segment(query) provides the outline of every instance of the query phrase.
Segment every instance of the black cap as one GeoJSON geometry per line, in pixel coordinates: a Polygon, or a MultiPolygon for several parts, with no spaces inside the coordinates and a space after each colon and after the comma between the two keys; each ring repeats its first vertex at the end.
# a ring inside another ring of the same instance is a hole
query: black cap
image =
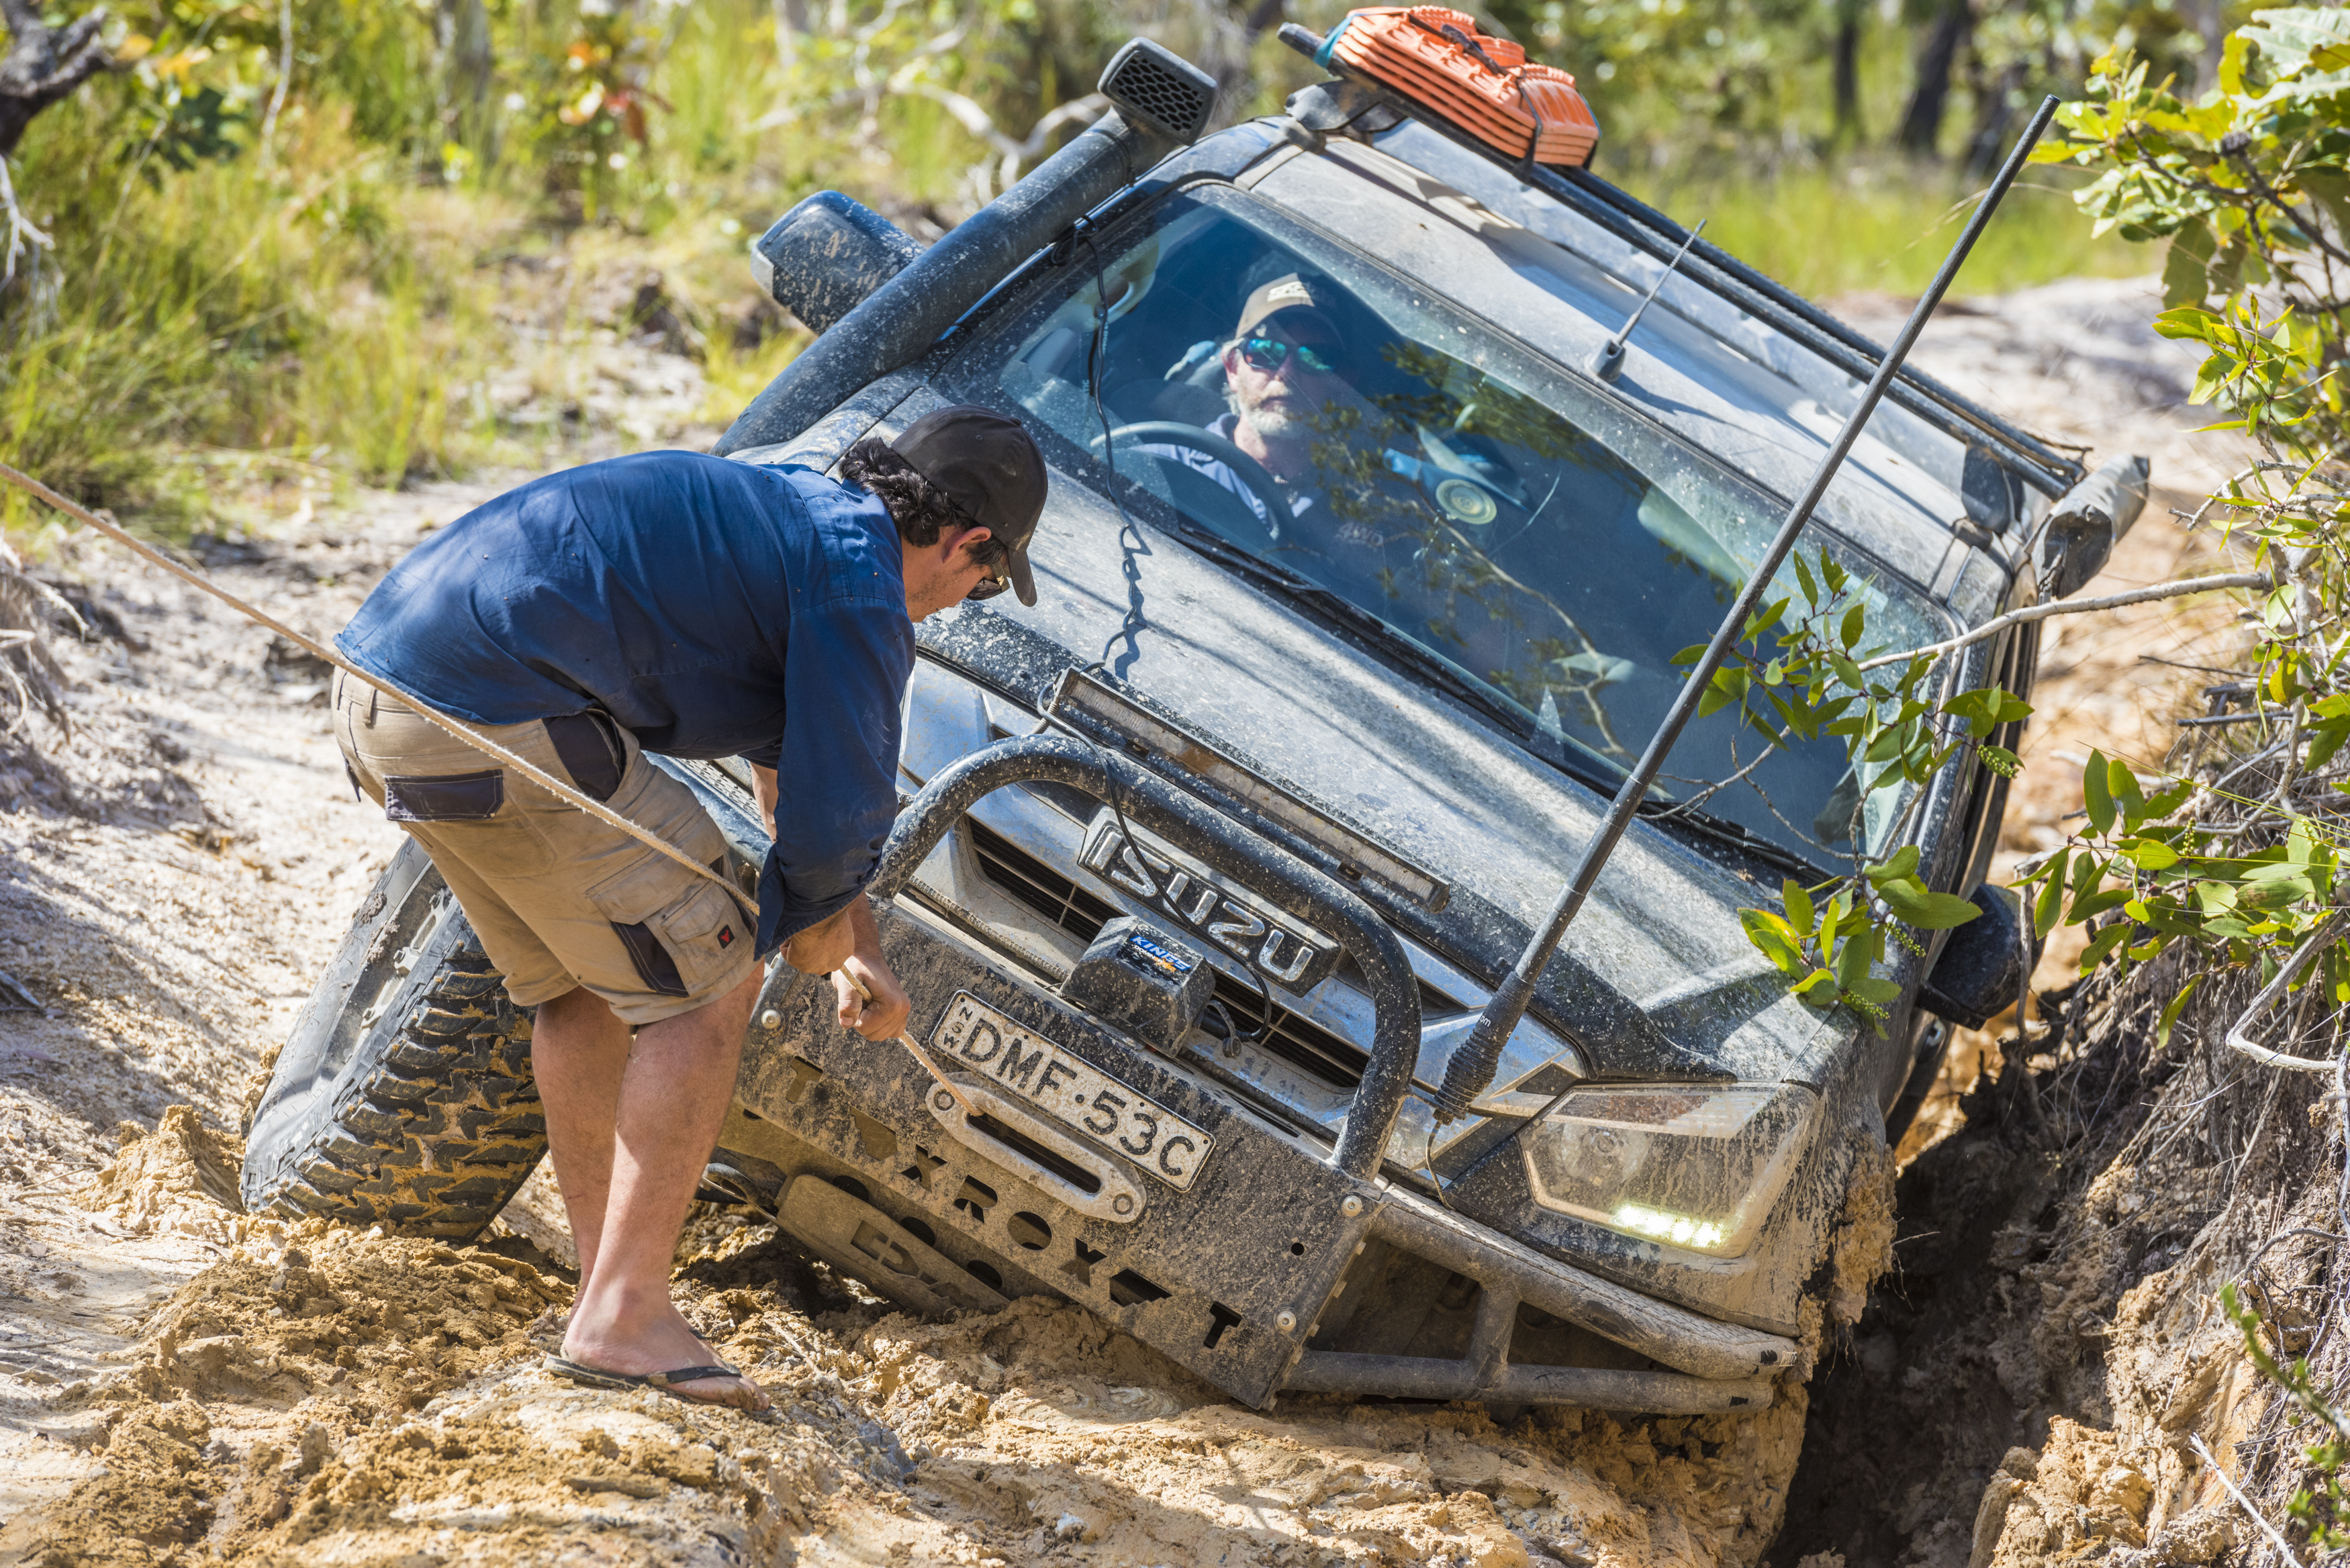
{"type": "Polygon", "coordinates": [[[1045,460],[1022,424],[982,405],[952,405],[922,416],[889,445],[1011,552],[1004,569],[1023,605],[1034,607],[1037,601],[1027,550],[1046,499],[1047,479],[1045,460]]]}

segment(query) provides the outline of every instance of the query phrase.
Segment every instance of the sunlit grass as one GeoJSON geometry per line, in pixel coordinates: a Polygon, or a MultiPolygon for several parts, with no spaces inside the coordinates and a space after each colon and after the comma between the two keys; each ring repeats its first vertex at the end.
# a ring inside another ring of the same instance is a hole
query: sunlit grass
{"type": "MultiPolygon", "coordinates": [[[[463,466],[471,426],[449,413],[452,392],[481,374],[494,337],[473,264],[477,246],[510,218],[501,203],[475,200],[452,212],[446,193],[418,190],[381,156],[354,145],[337,118],[289,115],[274,163],[247,159],[203,165],[154,185],[111,166],[95,114],[68,103],[45,116],[17,178],[27,205],[49,218],[58,248],[39,259],[38,288],[0,318],[0,426],[10,462],[91,503],[179,512],[166,470],[178,448],[208,447],[287,452],[377,485],[463,466]]],[[[0,501],[0,520],[23,524],[28,504],[14,493],[0,501]]]]}
{"type": "MultiPolygon", "coordinates": [[[[444,161],[424,34],[394,14],[311,6],[302,16],[342,17],[338,51],[288,103],[273,149],[145,181],[120,163],[104,94],[88,91],[42,114],[21,148],[15,177],[28,213],[58,236],[37,288],[0,296],[0,455],[84,499],[182,529],[205,514],[210,471],[188,453],[258,452],[351,482],[388,485],[484,463],[559,462],[546,419],[504,426],[490,390],[499,377],[559,402],[578,377],[579,287],[601,268],[655,274],[709,384],[700,418],[723,426],[806,344],[803,333],[767,333],[743,245],[795,200],[829,183],[891,213],[947,222],[991,192],[973,173],[989,151],[929,99],[900,95],[868,123],[837,99],[849,84],[837,41],[792,76],[779,67],[768,0],[702,0],[674,9],[652,77],[647,145],[619,138],[596,169],[593,202],[567,195],[521,110],[483,157],[444,161]]],[[[1686,139],[1703,118],[1588,83],[1609,132],[1600,170],[1685,223],[1709,218],[1708,237],[1809,296],[1918,290],[1958,231],[1971,189],[1946,168],[1823,151],[1816,93],[1790,83],[1791,134],[1767,150],[1686,139]]],[[[2157,258],[2117,239],[2095,241],[2044,170],[2012,196],[1958,284],[1961,294],[1991,294],[2074,275],[2147,271],[2157,258]]],[[[1032,24],[1053,36],[1035,60],[1007,53],[1008,34],[974,46],[973,92],[1002,91],[1006,131],[1024,134],[1022,103],[1055,95],[1091,47],[1053,4],[1032,24]]],[[[1890,27],[1874,34],[1864,121],[1882,130],[1896,111],[1907,42],[1890,27]]],[[[1266,35],[1256,56],[1261,113],[1320,73],[1266,35]]],[[[559,56],[566,22],[556,8],[513,42],[559,56]]],[[[1336,18],[1341,0],[1297,0],[1293,13],[1321,25],[1336,18]]],[[[21,527],[32,515],[15,492],[0,494],[0,525],[21,527]]]]}
{"type": "MultiPolygon", "coordinates": [[[[1627,187],[1686,225],[1708,220],[1705,238],[1810,298],[1871,290],[1912,296],[1922,290],[1961,231],[1982,187],[1956,181],[1943,169],[1891,162],[1781,173],[1773,177],[1681,182],[1626,181],[1627,187]]],[[[2159,253],[2111,235],[2094,240],[2067,192],[2051,184],[2045,171],[2033,171],[2007,195],[1957,280],[1954,292],[1962,296],[2003,293],[2074,275],[2126,276],[2158,268],[2159,253]]]]}

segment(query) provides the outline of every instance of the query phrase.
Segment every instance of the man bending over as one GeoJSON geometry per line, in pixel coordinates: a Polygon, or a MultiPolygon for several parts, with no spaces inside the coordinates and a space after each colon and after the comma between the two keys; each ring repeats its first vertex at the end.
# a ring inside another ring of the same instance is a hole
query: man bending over
{"type": "Polygon", "coordinates": [[[670,1266],[680,1231],[731,1098],[743,1038],[768,954],[833,979],[841,1023],[877,1042],[895,1036],[910,1012],[862,893],[895,815],[900,710],[914,652],[911,623],[950,605],[1016,588],[1023,604],[1036,602],[1026,550],[1046,496],[1044,461],[1016,421],[966,405],[928,414],[891,444],[860,441],[840,462],[844,483],[801,467],[759,467],[685,452],[652,452],[591,464],[526,484],[461,518],[408,556],[367,599],[337,644],[354,664],[462,721],[703,863],[723,869],[723,837],[691,792],[642,755],[748,759],[775,835],[753,911],[724,889],[517,775],[373,688],[338,675],[333,695],[336,735],[356,784],[421,844],[458,899],[517,1007],[536,1008],[531,1051],[556,1171],[582,1265],[558,1373],[601,1386],[658,1386],[689,1398],[764,1408],[766,1394],[713,1356],[670,1301],[670,1266]]]}

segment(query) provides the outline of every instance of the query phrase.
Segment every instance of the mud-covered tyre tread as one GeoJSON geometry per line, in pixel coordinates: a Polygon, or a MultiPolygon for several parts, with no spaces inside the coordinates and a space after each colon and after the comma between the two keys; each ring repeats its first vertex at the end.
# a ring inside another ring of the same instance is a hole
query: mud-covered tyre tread
{"type": "MultiPolygon", "coordinates": [[[[506,1000],[502,981],[461,911],[451,908],[430,945],[439,958],[422,982],[406,991],[398,1026],[371,1032],[332,1088],[332,1110],[314,1122],[301,1147],[276,1158],[276,1172],[261,1197],[268,1209],[286,1215],[317,1215],[355,1225],[381,1225],[389,1232],[468,1241],[485,1229],[528,1177],[546,1150],[545,1121],[531,1067],[529,1020],[506,1000]]],[[[431,897],[452,898],[429,872],[431,897]]],[[[363,985],[343,1005],[359,1006],[363,985]]]]}

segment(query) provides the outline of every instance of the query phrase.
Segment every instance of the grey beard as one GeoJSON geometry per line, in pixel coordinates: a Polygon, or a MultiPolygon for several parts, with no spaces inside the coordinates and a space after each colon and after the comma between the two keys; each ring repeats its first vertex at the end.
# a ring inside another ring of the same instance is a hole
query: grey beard
{"type": "Polygon", "coordinates": [[[1278,439],[1313,434],[1313,427],[1309,421],[1293,417],[1287,410],[1279,408],[1260,406],[1244,416],[1253,428],[1263,437],[1278,439]]]}

